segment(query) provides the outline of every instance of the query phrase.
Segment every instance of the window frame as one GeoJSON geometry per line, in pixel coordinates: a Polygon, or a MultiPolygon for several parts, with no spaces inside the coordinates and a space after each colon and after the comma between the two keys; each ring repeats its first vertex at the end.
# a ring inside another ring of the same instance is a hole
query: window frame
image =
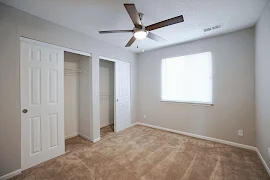
{"type": "Polygon", "coordinates": [[[214,106],[214,88],[213,65],[213,55],[211,51],[205,51],[207,52],[191,53],[193,54],[182,55],[171,57],[162,58],[160,62],[160,71],[161,69],[160,78],[160,85],[161,89],[160,93],[160,99],[161,103],[170,103],[175,104],[173,103],[180,104],[184,104],[198,106],[214,106]],[[163,83],[163,60],[168,59],[181,57],[194,55],[198,54],[202,54],[205,53],[210,53],[211,57],[211,78],[212,76],[211,85],[211,91],[212,93],[211,98],[211,102],[208,103],[208,102],[189,101],[184,101],[178,100],[180,101],[175,100],[171,100],[163,99],[162,97],[163,87],[162,89],[163,83]]]}

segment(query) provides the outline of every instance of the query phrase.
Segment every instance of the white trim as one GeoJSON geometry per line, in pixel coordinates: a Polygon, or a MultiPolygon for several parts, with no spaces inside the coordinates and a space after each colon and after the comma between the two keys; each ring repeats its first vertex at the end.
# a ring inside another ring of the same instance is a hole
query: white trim
{"type": "Polygon", "coordinates": [[[99,137],[93,140],[89,137],[88,136],[81,133],[79,133],[79,137],[80,136],[94,143],[95,143],[101,140],[101,138],[99,137]]]}
{"type": "Polygon", "coordinates": [[[207,140],[220,143],[229,145],[246,149],[254,151],[256,151],[260,159],[270,177],[270,169],[266,163],[259,150],[255,147],[241,144],[228,141],[218,139],[204,136],[184,132],[170,129],[156,126],[144,123],[138,122],[135,123],[134,123],[129,127],[137,126],[135,125],[140,125],[149,127],[162,130],[179,134],[184,135],[201,139],[206,140],[207,140]]]}
{"type": "Polygon", "coordinates": [[[179,134],[188,136],[197,138],[214,142],[216,142],[233,146],[250,150],[255,151],[256,151],[257,148],[253,146],[246,145],[233,142],[219,139],[205,136],[189,133],[181,131],[169,129],[170,128],[165,128],[153,125],[143,123],[139,122],[135,123],[135,124],[149,127],[162,130],[179,134]]]}
{"type": "Polygon", "coordinates": [[[140,122],[137,122],[130,125],[130,127],[132,127],[140,124],[138,123],[140,122]]]}
{"type": "MultiPolygon", "coordinates": [[[[117,60],[110,58],[102,56],[99,56],[100,61],[101,60],[105,60],[115,62],[119,62],[119,60],[117,60]]],[[[121,60],[121,62],[122,62],[122,61],[121,60]]]]}
{"type": "Polygon", "coordinates": [[[104,60],[114,62],[119,62],[128,63],[131,67],[131,63],[129,62],[118,60],[117,60],[110,58],[102,56],[99,56],[100,61],[101,60],[104,60]]]}
{"type": "Polygon", "coordinates": [[[78,134],[78,135],[92,142],[91,138],[86,135],[85,135],[81,133],[78,134]]]}
{"type": "Polygon", "coordinates": [[[66,139],[72,138],[78,136],[78,133],[76,133],[69,135],[65,136],[65,140],[66,139]]]}
{"type": "Polygon", "coordinates": [[[6,180],[14,177],[20,174],[21,174],[21,169],[19,169],[17,170],[7,174],[0,177],[0,180],[6,180]]]}
{"type": "Polygon", "coordinates": [[[101,138],[99,137],[95,139],[91,142],[95,143],[101,140],[101,138]]]}
{"type": "Polygon", "coordinates": [[[52,48],[62,50],[68,52],[70,52],[76,54],[87,56],[91,57],[91,54],[89,53],[84,52],[77,50],[68,48],[55,45],[40,41],[39,41],[32,39],[24,37],[20,37],[20,41],[21,41],[34,44],[43,46],[52,48]]]}
{"type": "Polygon", "coordinates": [[[179,101],[167,100],[161,99],[161,102],[164,103],[176,103],[183,104],[187,104],[195,106],[203,106],[207,107],[214,106],[214,104],[210,103],[197,102],[179,101]]]}
{"type": "Polygon", "coordinates": [[[259,150],[258,149],[257,147],[256,150],[256,151],[259,157],[267,172],[270,177],[270,170],[264,159],[261,154],[259,150]]]}

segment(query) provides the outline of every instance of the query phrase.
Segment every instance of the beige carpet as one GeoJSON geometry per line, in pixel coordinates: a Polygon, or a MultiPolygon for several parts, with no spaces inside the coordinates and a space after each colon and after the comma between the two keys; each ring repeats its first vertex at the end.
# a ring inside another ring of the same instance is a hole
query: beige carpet
{"type": "Polygon", "coordinates": [[[135,126],[119,133],[111,132],[112,128],[108,127],[102,130],[102,140],[94,145],[80,137],[73,138],[66,141],[66,154],[25,171],[13,179],[65,179],[84,180],[88,179],[105,180],[134,180],[138,179],[145,180],[243,180],[268,180],[270,179],[259,158],[255,152],[212,142],[197,139],[141,126],[135,126]]]}

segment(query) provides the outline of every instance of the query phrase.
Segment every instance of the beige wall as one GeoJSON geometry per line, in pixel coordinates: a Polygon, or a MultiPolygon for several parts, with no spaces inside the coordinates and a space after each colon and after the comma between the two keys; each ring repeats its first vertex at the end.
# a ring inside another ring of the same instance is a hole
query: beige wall
{"type": "MultiPolygon", "coordinates": [[[[90,53],[92,54],[92,78],[93,88],[92,95],[95,106],[93,108],[93,122],[92,126],[99,127],[99,104],[99,82],[98,78],[99,74],[99,56],[103,56],[119,60],[130,62],[132,67],[131,72],[132,79],[131,84],[132,90],[131,94],[132,122],[136,122],[136,95],[137,55],[121,48],[115,47],[104,42],[76,32],[34,16],[10,7],[0,3],[0,87],[0,171],[0,176],[14,171],[20,169],[21,165],[21,150],[20,146],[21,142],[20,137],[20,112],[21,114],[20,102],[20,36],[26,37],[41,41],[90,53]]],[[[93,138],[97,138],[99,135],[99,128],[94,128],[93,138]]]]}
{"type": "Polygon", "coordinates": [[[196,134],[253,146],[255,145],[254,119],[255,117],[255,98],[254,85],[255,81],[254,70],[254,30],[252,28],[224,35],[174,46],[164,48],[139,54],[138,75],[139,98],[138,107],[138,121],[153,125],[196,134]],[[161,59],[166,58],[187,55],[211,51],[213,59],[213,98],[214,106],[210,107],[200,106],[196,106],[188,104],[172,103],[161,102],[161,59]],[[244,137],[237,136],[237,129],[244,129],[244,137]],[[145,120],[143,115],[148,115],[145,120]]]}
{"type": "MultiPolygon", "coordinates": [[[[0,176],[11,172],[20,169],[20,110],[20,86],[19,82],[20,60],[20,36],[26,37],[90,53],[92,54],[92,82],[94,87],[92,93],[94,103],[92,119],[99,119],[99,79],[99,55],[114,59],[126,61],[131,63],[131,92],[132,123],[136,122],[138,113],[138,118],[140,122],[202,135],[226,140],[249,145],[255,145],[254,120],[255,116],[254,67],[254,32],[252,28],[220,36],[155,50],[137,55],[133,53],[71,30],[26,13],[7,6],[0,3],[0,120],[0,176]],[[213,67],[214,77],[213,81],[214,101],[214,107],[194,106],[186,104],[160,102],[160,81],[161,59],[169,57],[205,52],[210,50],[213,54],[213,67]],[[137,99],[137,57],[139,60],[138,83],[139,95],[137,99]],[[244,137],[239,137],[235,134],[238,129],[244,129],[244,137]],[[142,118],[145,113],[148,119],[142,118]],[[137,103],[138,98],[138,112],[136,109],[137,103]]],[[[266,87],[267,78],[266,60],[268,49],[269,36],[260,36],[269,26],[269,2],[266,10],[256,28],[256,34],[257,50],[263,48],[263,56],[257,56],[257,92],[263,92],[263,96],[258,96],[257,104],[259,108],[257,112],[257,145],[266,160],[266,147],[270,146],[266,127],[269,127],[269,113],[266,108],[269,102],[267,94],[269,86],[266,87]]],[[[92,132],[96,137],[99,133],[99,127],[92,132]]],[[[98,127],[100,123],[94,120],[92,126],[98,127]]]]}
{"type": "Polygon", "coordinates": [[[261,16],[256,25],[255,38],[256,46],[255,44],[256,54],[256,59],[255,57],[256,67],[256,145],[263,157],[269,168],[270,166],[270,157],[268,157],[268,148],[270,148],[270,89],[270,2],[269,0],[261,16]]]}

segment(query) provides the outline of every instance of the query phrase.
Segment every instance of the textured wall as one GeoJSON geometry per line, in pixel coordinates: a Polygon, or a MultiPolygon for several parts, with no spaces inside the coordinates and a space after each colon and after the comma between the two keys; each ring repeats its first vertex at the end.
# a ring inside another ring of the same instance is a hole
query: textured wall
{"type": "Polygon", "coordinates": [[[20,104],[20,36],[22,36],[41,41],[90,53],[92,54],[92,77],[93,89],[92,93],[93,101],[93,109],[92,116],[93,120],[92,126],[96,127],[92,133],[93,138],[98,138],[99,134],[99,82],[98,78],[99,74],[99,56],[103,56],[119,60],[130,62],[132,67],[131,72],[132,79],[131,84],[132,89],[131,96],[132,122],[136,121],[136,107],[137,63],[137,55],[121,48],[115,47],[104,42],[76,32],[29,14],[10,7],[0,3],[0,85],[0,145],[0,176],[14,171],[20,169],[21,165],[21,148],[20,115],[21,111],[20,104]]]}
{"type": "Polygon", "coordinates": [[[139,109],[138,118],[141,122],[172,129],[201,135],[253,146],[255,145],[254,118],[255,120],[255,102],[254,47],[254,30],[252,28],[224,35],[160,49],[140,54],[138,64],[139,100],[138,107],[139,109]],[[213,71],[213,100],[214,106],[208,107],[197,105],[161,102],[161,59],[166,58],[193,54],[212,51],[213,71]],[[244,129],[244,137],[237,136],[237,129],[244,129]],[[147,119],[143,119],[143,115],[147,115],[147,119]]]}
{"type": "Polygon", "coordinates": [[[256,143],[257,147],[268,165],[270,168],[270,160],[268,156],[268,148],[270,148],[270,110],[269,112],[270,104],[270,69],[269,71],[270,65],[270,2],[269,0],[261,16],[256,25],[255,38],[256,46],[255,44],[256,50],[256,59],[255,57],[256,67],[256,143]]]}

